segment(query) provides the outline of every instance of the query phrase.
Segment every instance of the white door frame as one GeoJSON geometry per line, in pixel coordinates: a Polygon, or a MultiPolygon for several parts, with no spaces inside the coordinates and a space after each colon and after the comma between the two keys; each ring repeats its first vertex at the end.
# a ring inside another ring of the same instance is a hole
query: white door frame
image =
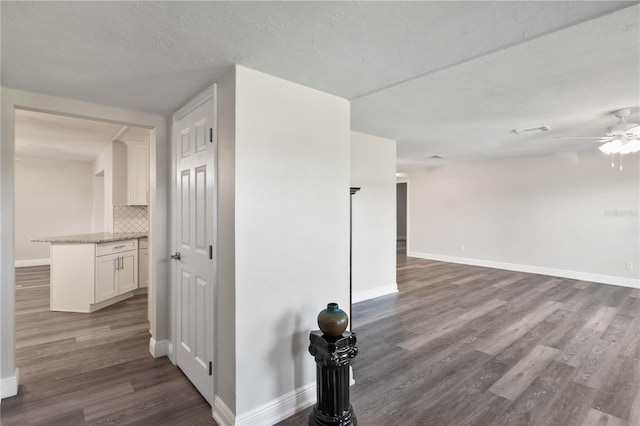
{"type": "Polygon", "coordinates": [[[0,344],[2,363],[0,367],[2,398],[15,395],[17,391],[17,370],[15,364],[15,301],[14,204],[15,194],[14,171],[15,141],[15,110],[20,109],[145,128],[150,129],[150,156],[149,253],[151,268],[148,312],[152,336],[150,340],[150,351],[154,357],[167,355],[169,332],[165,318],[168,305],[167,284],[167,214],[167,194],[157,190],[167,188],[169,179],[167,171],[168,161],[168,123],[165,117],[80,101],[18,90],[2,88],[1,92],[0,209],[0,227],[2,235],[0,246],[0,299],[2,315],[0,319],[2,340],[0,344]]]}
{"type": "MultiPolygon", "coordinates": [[[[173,114],[170,146],[171,158],[171,184],[169,185],[171,212],[169,227],[170,240],[169,247],[171,254],[177,251],[176,231],[177,227],[177,203],[173,201],[176,196],[176,191],[178,180],[176,164],[178,150],[176,123],[190,112],[207,102],[213,99],[213,130],[217,133],[217,123],[216,84],[213,84],[178,110],[173,114]]],[[[213,259],[211,263],[211,281],[213,285],[213,300],[211,304],[214,310],[214,320],[217,307],[215,303],[217,299],[217,240],[218,180],[217,153],[218,141],[217,134],[213,134],[214,164],[210,164],[213,172],[213,212],[214,218],[211,239],[213,250],[213,259]]],[[[177,345],[177,290],[176,279],[177,270],[175,262],[170,262],[169,270],[170,304],[170,330],[171,342],[177,345]]],[[[216,395],[215,378],[216,363],[215,354],[216,340],[215,327],[212,328],[213,336],[212,340],[214,347],[213,356],[214,373],[212,377],[214,381],[213,395],[216,395]]],[[[171,344],[169,352],[169,357],[173,364],[176,364],[176,352],[171,344]]]]}

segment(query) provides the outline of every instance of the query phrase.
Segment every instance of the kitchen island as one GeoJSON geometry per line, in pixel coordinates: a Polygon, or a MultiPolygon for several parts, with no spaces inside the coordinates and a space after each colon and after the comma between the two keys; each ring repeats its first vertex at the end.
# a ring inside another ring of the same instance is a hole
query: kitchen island
{"type": "Polygon", "coordinates": [[[121,301],[141,292],[146,292],[146,288],[139,288],[139,242],[144,242],[145,248],[147,233],[94,233],[33,239],[32,242],[46,242],[51,243],[50,253],[51,263],[50,294],[50,310],[57,311],[90,313],[121,301]]]}

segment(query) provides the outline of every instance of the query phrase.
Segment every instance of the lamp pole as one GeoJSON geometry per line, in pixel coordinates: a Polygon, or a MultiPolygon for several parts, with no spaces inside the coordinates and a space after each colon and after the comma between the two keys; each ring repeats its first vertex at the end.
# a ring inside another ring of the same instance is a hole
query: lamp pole
{"type": "Polygon", "coordinates": [[[353,195],[361,189],[360,187],[350,187],[350,241],[349,264],[349,291],[350,295],[349,306],[349,315],[350,321],[349,326],[349,330],[352,331],[353,322],[352,305],[353,304],[352,299],[353,299],[352,294],[352,244],[353,246],[352,235],[353,222],[352,215],[352,203],[353,195]]]}

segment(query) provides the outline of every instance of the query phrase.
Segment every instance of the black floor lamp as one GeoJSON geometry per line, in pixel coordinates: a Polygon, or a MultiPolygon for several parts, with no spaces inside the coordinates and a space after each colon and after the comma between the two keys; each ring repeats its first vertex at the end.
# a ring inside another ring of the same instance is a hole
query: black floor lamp
{"type": "Polygon", "coordinates": [[[352,214],[352,203],[353,195],[361,189],[360,187],[350,187],[350,245],[349,270],[350,274],[349,277],[349,289],[350,293],[349,308],[349,330],[352,331],[353,324],[352,305],[353,304],[352,299],[353,299],[352,294],[353,293],[352,288],[352,248],[353,244],[352,239],[352,221],[353,223],[352,214]]]}

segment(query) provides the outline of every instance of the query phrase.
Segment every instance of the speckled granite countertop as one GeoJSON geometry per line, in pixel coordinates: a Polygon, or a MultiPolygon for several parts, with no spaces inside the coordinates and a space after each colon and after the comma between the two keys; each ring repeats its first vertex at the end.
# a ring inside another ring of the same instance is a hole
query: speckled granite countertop
{"type": "Polygon", "coordinates": [[[92,233],[90,234],[85,234],[62,236],[49,237],[32,239],[31,242],[48,242],[54,244],[94,244],[133,239],[144,238],[148,237],[148,233],[92,233]]]}

